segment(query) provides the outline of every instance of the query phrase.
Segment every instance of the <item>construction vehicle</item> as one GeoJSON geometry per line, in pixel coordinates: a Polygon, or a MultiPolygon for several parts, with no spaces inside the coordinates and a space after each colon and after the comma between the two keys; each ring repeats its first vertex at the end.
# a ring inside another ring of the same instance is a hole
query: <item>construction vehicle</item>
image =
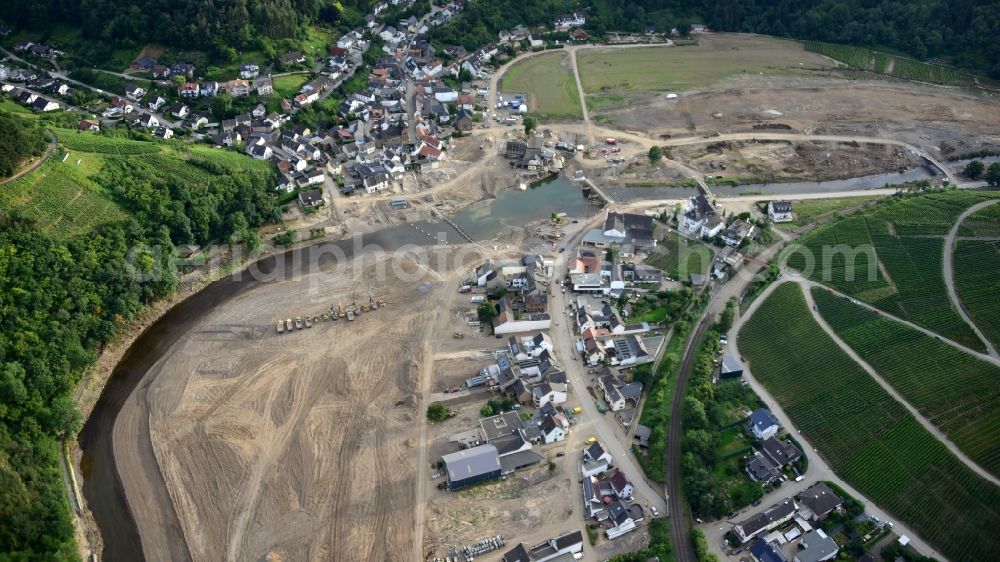
{"type": "Polygon", "coordinates": [[[280,334],[284,332],[284,325],[283,321],[279,320],[276,325],[277,333],[280,334]]]}
{"type": "Polygon", "coordinates": [[[327,313],[323,313],[322,315],[322,319],[323,321],[327,321],[329,319],[329,315],[327,313]]]}
{"type": "Polygon", "coordinates": [[[464,339],[464,333],[459,331],[455,331],[457,332],[454,332],[453,337],[456,339],[464,339]]]}
{"type": "Polygon", "coordinates": [[[296,329],[302,329],[303,325],[301,317],[296,317],[295,321],[295,325],[296,329]]]}
{"type": "Polygon", "coordinates": [[[368,306],[367,304],[363,303],[360,306],[360,311],[363,312],[367,312],[369,311],[368,306]]]}
{"type": "Polygon", "coordinates": [[[343,319],[346,315],[344,308],[342,304],[343,303],[338,302],[338,316],[343,319]]]}
{"type": "Polygon", "coordinates": [[[379,307],[373,296],[369,296],[369,306],[371,310],[377,310],[379,307]]]}
{"type": "Polygon", "coordinates": [[[292,325],[293,327],[292,321],[289,317],[287,320],[286,318],[285,325],[286,331],[292,331],[292,325]]]}
{"type": "Polygon", "coordinates": [[[307,328],[311,328],[312,326],[312,320],[311,318],[307,316],[304,321],[305,323],[305,327],[307,328]]]}
{"type": "Polygon", "coordinates": [[[383,301],[385,300],[381,298],[377,298],[376,300],[376,304],[380,307],[384,307],[386,305],[386,301],[383,301]]]}
{"type": "Polygon", "coordinates": [[[348,310],[346,314],[347,316],[347,320],[349,321],[353,321],[354,319],[354,312],[350,310],[348,310]]]}

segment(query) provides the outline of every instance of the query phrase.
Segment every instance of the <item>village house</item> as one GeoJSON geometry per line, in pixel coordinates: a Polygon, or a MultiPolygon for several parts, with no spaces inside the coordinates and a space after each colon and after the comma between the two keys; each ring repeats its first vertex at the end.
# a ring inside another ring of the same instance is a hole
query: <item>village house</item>
{"type": "Polygon", "coordinates": [[[722,241],[729,246],[735,247],[740,245],[743,240],[752,236],[755,231],[755,227],[753,224],[741,219],[737,219],[729,227],[725,228],[719,235],[722,241]]]}
{"type": "Polygon", "coordinates": [[[158,111],[167,103],[166,99],[159,95],[155,95],[147,104],[147,105],[151,111],[158,111]]]}
{"type": "Polygon", "coordinates": [[[743,544],[747,542],[761,533],[775,529],[793,518],[798,507],[792,498],[785,498],[761,512],[755,514],[734,526],[733,531],[743,544]]]}
{"type": "Polygon", "coordinates": [[[240,97],[249,96],[251,91],[249,82],[245,79],[235,79],[229,81],[222,85],[222,89],[229,95],[232,97],[240,97]]]}
{"type": "Polygon", "coordinates": [[[135,101],[139,101],[146,93],[146,89],[138,85],[134,84],[127,84],[125,90],[125,94],[128,99],[135,101]]]}
{"type": "Polygon", "coordinates": [[[799,500],[801,507],[800,515],[805,519],[814,523],[822,520],[828,515],[842,505],[842,499],[824,483],[820,482],[803,491],[795,498],[799,500]]]}
{"type": "Polygon", "coordinates": [[[776,436],[780,428],[777,418],[767,409],[761,408],[754,411],[748,416],[749,430],[755,438],[761,441],[776,436]]]}
{"type": "Polygon", "coordinates": [[[178,95],[183,98],[192,99],[198,98],[200,94],[200,88],[198,84],[193,82],[186,82],[178,87],[178,95]]]}
{"type": "Polygon", "coordinates": [[[255,63],[246,63],[240,65],[239,75],[241,79],[247,80],[255,78],[259,75],[259,66],[255,63]]]}
{"type": "Polygon", "coordinates": [[[771,201],[768,203],[767,212],[768,216],[772,222],[778,223],[783,222],[790,222],[793,220],[792,211],[792,203],[789,201],[779,200],[781,201],[771,201]]]}
{"type": "Polygon", "coordinates": [[[274,93],[272,77],[260,77],[253,80],[253,88],[256,92],[258,96],[270,96],[274,93]]]}
{"type": "Polygon", "coordinates": [[[571,14],[564,14],[556,17],[553,21],[553,27],[559,31],[565,31],[574,27],[579,27],[585,25],[586,19],[582,14],[575,12],[571,14]]]}

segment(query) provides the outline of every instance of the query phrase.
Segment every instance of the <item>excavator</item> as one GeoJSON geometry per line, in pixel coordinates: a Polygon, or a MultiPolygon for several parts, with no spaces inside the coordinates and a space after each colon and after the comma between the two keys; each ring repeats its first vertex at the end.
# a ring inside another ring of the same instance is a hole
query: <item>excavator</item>
{"type": "Polygon", "coordinates": [[[346,317],[346,313],[342,304],[342,303],[338,302],[338,310],[337,314],[339,318],[344,318],[346,317]]]}

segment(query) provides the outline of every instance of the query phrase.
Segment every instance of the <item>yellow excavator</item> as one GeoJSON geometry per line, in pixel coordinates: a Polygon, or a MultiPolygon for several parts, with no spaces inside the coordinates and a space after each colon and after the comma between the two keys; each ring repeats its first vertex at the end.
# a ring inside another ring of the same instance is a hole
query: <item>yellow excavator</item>
{"type": "Polygon", "coordinates": [[[338,317],[342,318],[346,317],[346,313],[342,304],[342,303],[338,302],[338,311],[337,313],[338,317]]]}

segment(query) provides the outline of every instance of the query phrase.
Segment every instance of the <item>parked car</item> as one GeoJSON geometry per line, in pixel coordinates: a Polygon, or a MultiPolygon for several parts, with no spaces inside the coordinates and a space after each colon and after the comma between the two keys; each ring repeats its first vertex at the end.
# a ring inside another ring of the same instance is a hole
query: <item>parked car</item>
{"type": "Polygon", "coordinates": [[[655,506],[651,506],[650,508],[651,512],[654,517],[658,517],[659,516],[659,512],[655,506]]]}
{"type": "Polygon", "coordinates": [[[595,437],[589,437],[585,442],[586,445],[591,445],[597,442],[599,440],[595,437]]]}

